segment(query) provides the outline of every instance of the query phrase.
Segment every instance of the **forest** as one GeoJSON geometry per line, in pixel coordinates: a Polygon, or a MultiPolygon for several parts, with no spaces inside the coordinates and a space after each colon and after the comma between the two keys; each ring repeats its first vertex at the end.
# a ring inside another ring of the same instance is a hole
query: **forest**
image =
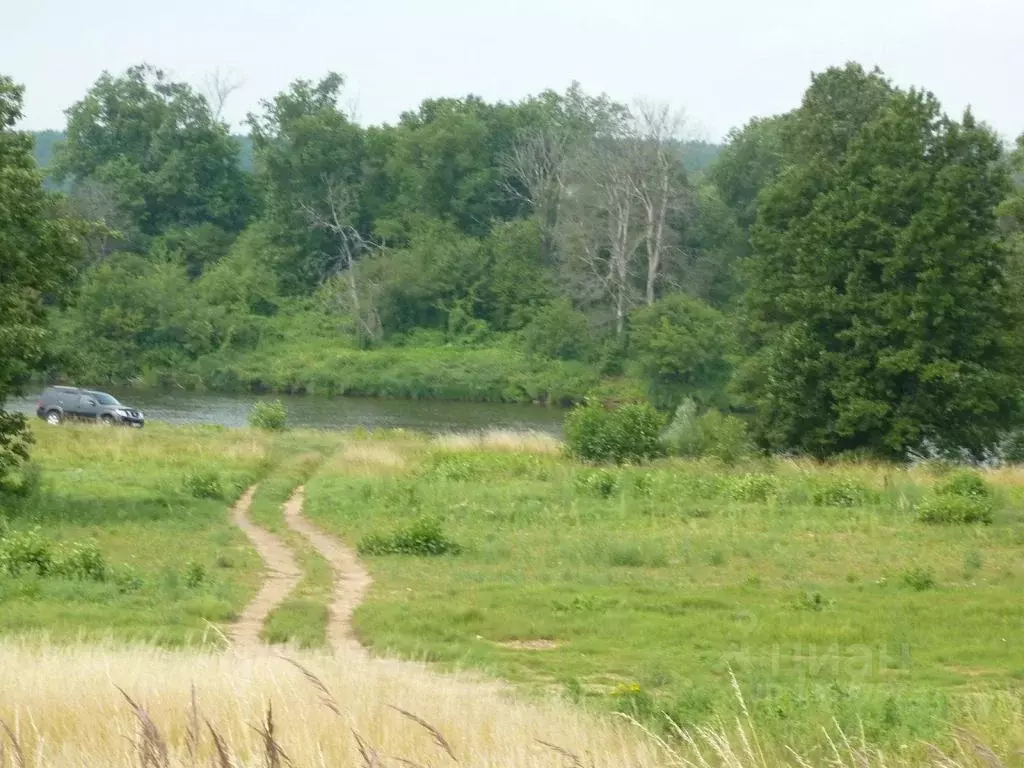
{"type": "MultiPolygon", "coordinates": [[[[345,78],[335,72],[266,97],[239,136],[220,118],[231,84],[203,91],[145,64],[101,77],[67,112],[67,126],[35,135],[32,198],[44,225],[60,228],[71,255],[42,283],[27,269],[23,296],[43,296],[43,310],[0,310],[0,325],[20,322],[34,334],[16,364],[0,365],[0,395],[38,369],[49,379],[211,389],[572,404],[593,396],[609,403],[645,399],[667,414],[678,407],[740,415],[760,448],[824,456],[857,451],[894,458],[927,448],[983,454],[1007,438],[1019,416],[1024,270],[1024,135],[1011,147],[971,111],[951,117],[927,90],[900,88],[879,72],[850,62],[813,75],[800,103],[784,114],[755,118],[730,133],[723,147],[692,138],[683,113],[653,102],[620,103],[576,85],[503,104],[474,97],[429,99],[391,125],[360,125],[345,108],[345,78]]],[[[34,142],[16,129],[22,91],[10,79],[0,78],[0,171],[27,170],[34,142]]]]}

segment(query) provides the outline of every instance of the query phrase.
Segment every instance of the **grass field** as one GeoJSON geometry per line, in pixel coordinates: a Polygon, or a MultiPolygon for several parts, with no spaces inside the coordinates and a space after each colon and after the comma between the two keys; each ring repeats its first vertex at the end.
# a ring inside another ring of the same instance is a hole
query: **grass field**
{"type": "MultiPolygon", "coordinates": [[[[247,485],[270,476],[290,448],[284,438],[254,431],[203,427],[187,428],[153,424],[140,432],[70,424],[57,429],[33,424],[37,442],[33,454],[38,486],[28,498],[3,497],[0,523],[7,537],[21,537],[22,556],[59,559],[61,550],[100,554],[102,572],[41,573],[38,562],[22,568],[16,577],[0,576],[0,633],[44,633],[54,639],[111,637],[174,645],[220,641],[217,627],[231,620],[257,589],[261,576],[261,562],[226,515],[229,504],[247,485]]],[[[288,438],[310,440],[311,436],[296,435],[288,438]]]]}
{"type": "Polygon", "coordinates": [[[357,546],[374,535],[390,536],[424,517],[441,522],[442,535],[462,548],[461,554],[440,557],[364,556],[376,583],[355,621],[361,638],[379,652],[484,670],[538,692],[560,694],[590,706],[620,710],[664,730],[664,713],[680,724],[706,724],[740,712],[728,675],[734,673],[763,734],[820,759],[823,729],[838,726],[889,749],[923,749],[921,741],[948,738],[950,721],[966,725],[1010,753],[1024,746],[1024,732],[1003,725],[1018,721],[1022,705],[1024,560],[1020,476],[1011,470],[989,476],[997,508],[993,525],[929,525],[918,521],[919,509],[944,477],[934,472],[865,465],[819,467],[803,463],[765,462],[734,468],[668,461],[647,468],[595,469],[570,464],[540,440],[517,452],[509,442],[396,440],[352,442],[307,485],[307,510],[312,518],[357,546]]]}
{"type": "MultiPolygon", "coordinates": [[[[551,437],[498,434],[430,439],[401,432],[345,435],[292,431],[283,434],[154,425],[138,432],[90,427],[36,428],[37,488],[24,499],[3,498],[2,539],[44,543],[50,572],[0,576],[0,633],[29,638],[0,646],[0,674],[33,662],[23,684],[4,680],[0,717],[68,733],[92,716],[27,693],[41,679],[50,687],[81,665],[80,700],[103,700],[96,716],[117,723],[115,694],[88,692],[101,668],[120,672],[160,713],[180,748],[186,680],[210,681],[205,695],[247,765],[255,743],[241,723],[256,722],[271,690],[301,751],[327,739],[329,720],[313,718],[295,699],[294,669],[185,649],[173,653],[113,646],[59,650],[48,642],[102,637],[172,646],[220,644],[220,631],[256,591],[261,563],[229,521],[228,506],[246,485],[260,481],[249,515],[296,550],[305,575],[297,591],[268,619],[264,639],[314,649],[324,644],[331,577],[326,562],[283,526],[281,506],[299,484],[306,484],[306,515],[360,550],[375,583],[355,618],[359,638],[377,654],[427,662],[439,673],[467,669],[510,682],[538,707],[572,719],[560,740],[530,733],[521,744],[504,728],[497,687],[454,688],[469,721],[442,707],[444,723],[486,764],[561,765],[529,740],[541,737],[581,753],[612,748],[607,764],[702,764],[674,729],[704,727],[711,764],[765,765],[796,761],[790,748],[812,764],[837,760],[827,734],[884,750],[886,764],[920,764],[935,759],[929,742],[958,755],[959,763],[996,765],[972,745],[977,738],[1013,765],[1024,755],[1024,609],[1024,473],[1014,468],[984,473],[984,506],[992,524],[927,524],[919,519],[942,499],[937,490],[962,477],[948,468],[762,461],[735,466],[665,460],[646,467],[594,468],[569,462],[551,437]],[[594,716],[619,711],[667,740],[675,756],[594,716]],[[101,557],[105,578],[89,579],[90,552],[101,557]],[[761,739],[755,748],[736,730],[736,717],[761,739]],[[44,727],[38,708],[56,718],[44,727]],[[226,689],[235,664],[237,689],[226,689]]],[[[386,721],[363,712],[407,695],[383,682],[358,708],[387,743],[386,721]]],[[[881,756],[852,745],[840,760],[849,765],[880,764],[881,756]]],[[[414,684],[445,689],[449,678],[423,674],[414,684]]],[[[439,756],[413,750],[397,753],[431,766],[439,756]]],[[[340,740],[324,754],[352,756],[353,745],[340,740]]],[[[131,759],[122,743],[115,763],[131,759]]]]}

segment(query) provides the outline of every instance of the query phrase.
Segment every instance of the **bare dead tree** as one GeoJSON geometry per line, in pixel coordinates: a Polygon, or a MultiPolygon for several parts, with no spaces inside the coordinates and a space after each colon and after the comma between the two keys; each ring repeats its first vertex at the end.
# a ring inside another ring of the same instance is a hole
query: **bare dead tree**
{"type": "Polygon", "coordinates": [[[301,211],[313,228],[328,232],[335,247],[333,251],[325,254],[328,260],[323,275],[325,283],[343,281],[347,291],[347,307],[355,320],[357,336],[361,342],[378,342],[382,335],[382,325],[376,301],[379,291],[373,285],[367,286],[362,284],[359,278],[359,268],[367,259],[383,250],[384,245],[364,236],[354,224],[355,212],[355,198],[348,186],[333,179],[324,177],[323,181],[325,192],[323,198],[315,203],[301,203],[301,211]]]}
{"type": "Polygon", "coordinates": [[[220,121],[227,101],[232,94],[244,85],[244,80],[222,73],[219,68],[204,77],[202,92],[209,103],[214,119],[220,121]]]}
{"type": "Polygon", "coordinates": [[[637,258],[645,241],[645,234],[635,191],[638,186],[635,156],[626,137],[606,138],[593,141],[578,153],[573,166],[576,182],[570,187],[567,203],[566,226],[561,229],[566,254],[580,262],[601,287],[603,296],[610,303],[617,336],[625,331],[625,319],[634,298],[633,277],[637,258]]]}
{"type": "Polygon", "coordinates": [[[684,125],[683,113],[673,111],[668,105],[637,101],[635,108],[631,142],[636,155],[636,166],[634,176],[634,194],[643,214],[644,239],[647,262],[645,298],[647,304],[654,303],[657,283],[661,276],[670,246],[667,222],[670,213],[681,210],[684,200],[683,186],[680,182],[680,160],[677,150],[678,140],[684,125]]]}
{"type": "Polygon", "coordinates": [[[567,187],[570,156],[574,145],[574,138],[569,130],[554,124],[525,132],[520,137],[512,149],[502,160],[502,168],[506,191],[512,196],[528,203],[538,217],[543,229],[543,255],[548,263],[553,259],[559,212],[567,187]]]}

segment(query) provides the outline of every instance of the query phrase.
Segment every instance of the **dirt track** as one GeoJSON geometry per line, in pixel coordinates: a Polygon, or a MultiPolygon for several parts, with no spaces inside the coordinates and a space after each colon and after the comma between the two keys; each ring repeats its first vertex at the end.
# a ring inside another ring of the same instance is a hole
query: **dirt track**
{"type": "MultiPolygon", "coordinates": [[[[359,562],[354,552],[333,537],[320,530],[303,515],[304,487],[298,487],[284,505],[284,519],[289,528],[306,538],[328,563],[332,571],[334,586],[329,612],[327,635],[328,644],[335,651],[364,651],[352,631],[351,616],[363,598],[371,582],[369,575],[359,562]]],[[[285,600],[301,579],[302,573],[292,552],[280,537],[256,525],[249,519],[248,511],[255,490],[253,486],[241,497],[232,510],[233,520],[243,531],[258,551],[267,568],[266,580],[258,594],[248,605],[229,633],[233,646],[241,650],[262,647],[260,633],[269,614],[285,600]]]]}

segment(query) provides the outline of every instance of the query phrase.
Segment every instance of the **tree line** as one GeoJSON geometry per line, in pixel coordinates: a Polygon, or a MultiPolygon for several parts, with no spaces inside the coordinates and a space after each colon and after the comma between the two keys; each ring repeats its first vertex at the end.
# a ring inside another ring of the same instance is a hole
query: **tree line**
{"type": "MultiPolygon", "coordinates": [[[[100,382],[130,380],[144,370],[173,370],[227,349],[241,355],[270,343],[329,332],[358,349],[504,346],[530,359],[572,361],[610,380],[637,380],[653,404],[668,411],[683,402],[744,414],[761,447],[823,456],[858,450],[892,457],[928,446],[981,453],[1003,437],[1018,416],[1024,202],[1024,137],[1012,152],[970,112],[950,118],[930,92],[897,87],[881,73],[850,64],[814,75],[800,105],[785,114],[753,120],[730,134],[724,148],[688,140],[684,116],[662,103],[618,103],[575,85],[506,104],[474,98],[427,100],[391,125],[361,126],[346,110],[342,75],[295,82],[247,117],[248,135],[240,142],[219,116],[230,87],[206,93],[146,65],[103,76],[70,109],[46,171],[60,191],[43,193],[43,218],[75,232],[74,302],[49,301],[46,318],[54,337],[35,363],[100,382]]],[[[3,139],[30,153],[31,143],[7,121],[3,139]]],[[[11,82],[4,96],[16,114],[20,94],[11,82]]]]}

